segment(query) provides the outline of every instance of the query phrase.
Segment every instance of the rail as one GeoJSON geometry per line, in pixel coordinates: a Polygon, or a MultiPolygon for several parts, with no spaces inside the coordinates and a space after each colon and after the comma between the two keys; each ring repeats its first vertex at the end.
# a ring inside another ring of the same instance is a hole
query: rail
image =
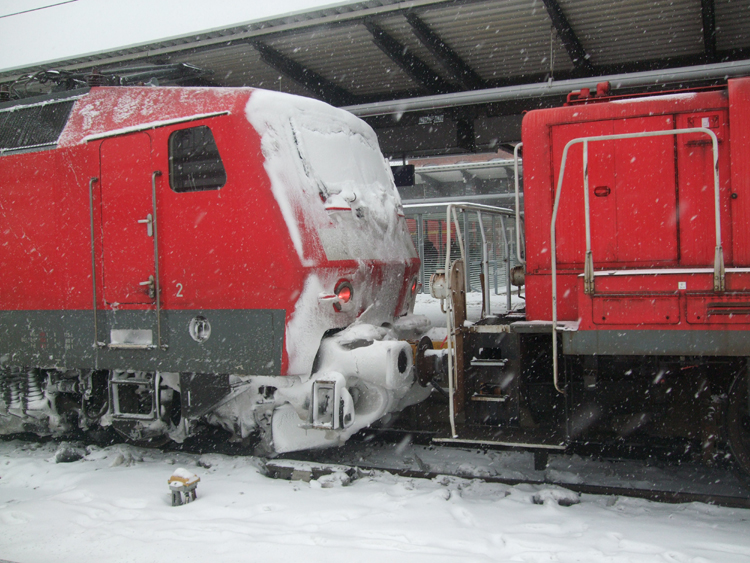
{"type": "MultiPolygon", "coordinates": [[[[479,204],[465,203],[447,203],[446,208],[446,239],[445,268],[446,290],[448,295],[446,312],[446,325],[448,333],[447,345],[449,400],[449,413],[452,435],[456,437],[454,396],[457,378],[456,362],[454,360],[457,332],[460,327],[455,326],[454,307],[453,301],[450,297],[451,293],[451,276],[449,275],[451,267],[451,224],[455,226],[458,245],[463,263],[467,265],[465,247],[458,217],[457,210],[476,213],[482,234],[482,270],[485,275],[485,281],[483,289],[484,317],[491,314],[489,283],[489,264],[487,243],[483,228],[482,215],[500,216],[506,262],[506,284],[507,310],[511,310],[510,244],[505,232],[505,226],[504,217],[513,217],[515,212],[509,209],[479,204]]],[[[434,207],[436,204],[415,204],[403,206],[407,209],[434,207]]],[[[468,287],[468,267],[464,267],[464,287],[468,287]]]]}
{"type": "Polygon", "coordinates": [[[716,241],[713,272],[714,292],[721,292],[725,291],[725,271],[721,238],[720,206],[718,140],[714,132],[704,127],[693,128],[583,137],[572,139],[566,144],[563,152],[555,195],[551,226],[552,321],[553,365],[553,383],[558,392],[564,394],[563,390],[559,388],[557,345],[557,294],[556,223],[568,152],[571,146],[583,143],[583,174],[586,250],[584,266],[584,292],[590,295],[594,294],[594,271],[591,242],[589,194],[588,146],[591,142],[687,134],[706,134],[711,138],[713,153],[713,167],[716,241]]]}
{"type": "Polygon", "coordinates": [[[349,454],[342,459],[342,454],[337,451],[338,457],[331,461],[325,461],[325,453],[332,450],[318,450],[311,461],[310,456],[300,455],[267,461],[264,466],[264,472],[269,478],[289,480],[315,479],[322,475],[344,470],[355,479],[375,471],[381,471],[407,478],[433,480],[446,475],[469,479],[476,479],[486,483],[501,484],[509,486],[529,485],[536,486],[552,486],[582,494],[637,498],[666,504],[703,503],[711,505],[732,508],[750,509],[750,499],[746,496],[735,496],[680,490],[669,490],[669,486],[675,487],[673,483],[657,483],[661,488],[656,489],[629,487],[627,483],[628,476],[623,476],[626,485],[601,485],[572,482],[568,480],[558,480],[548,476],[540,478],[530,475],[520,477],[510,477],[502,475],[467,474],[464,464],[458,470],[448,462],[436,470],[432,469],[433,463],[429,465],[424,464],[416,453],[413,455],[419,468],[400,466],[395,463],[386,461],[380,463],[364,462],[362,456],[355,458],[349,454]]]}

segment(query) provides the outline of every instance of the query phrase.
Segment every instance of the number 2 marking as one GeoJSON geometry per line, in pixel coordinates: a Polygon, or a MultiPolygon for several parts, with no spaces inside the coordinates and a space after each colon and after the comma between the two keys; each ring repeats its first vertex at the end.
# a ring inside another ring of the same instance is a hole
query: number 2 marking
{"type": "Polygon", "coordinates": [[[176,285],[178,289],[177,292],[176,297],[183,297],[182,290],[183,292],[183,284],[179,283],[176,284],[176,285]]]}

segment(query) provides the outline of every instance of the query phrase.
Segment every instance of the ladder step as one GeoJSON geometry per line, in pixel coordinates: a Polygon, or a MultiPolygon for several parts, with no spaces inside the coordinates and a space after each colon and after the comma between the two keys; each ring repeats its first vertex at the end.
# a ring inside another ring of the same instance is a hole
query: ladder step
{"type": "Polygon", "coordinates": [[[482,445],[504,447],[530,449],[553,450],[562,451],[566,449],[565,444],[533,443],[491,440],[454,438],[432,438],[435,443],[457,444],[461,444],[473,446],[476,445],[482,445]]]}
{"type": "Polygon", "coordinates": [[[504,402],[508,399],[507,395],[498,396],[496,395],[474,395],[471,397],[471,401],[482,402],[495,402],[499,403],[504,402]]]}
{"type": "Polygon", "coordinates": [[[498,360],[492,359],[471,359],[471,367],[503,367],[507,364],[507,360],[503,359],[498,360]]]}

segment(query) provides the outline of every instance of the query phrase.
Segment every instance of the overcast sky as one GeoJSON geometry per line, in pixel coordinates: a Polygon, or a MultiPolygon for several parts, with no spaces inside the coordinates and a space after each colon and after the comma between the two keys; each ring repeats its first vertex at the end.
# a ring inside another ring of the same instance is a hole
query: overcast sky
{"type": "Polygon", "coordinates": [[[80,55],[89,54],[222,27],[333,5],[351,3],[337,0],[68,0],[0,0],[0,71],[41,63],[48,63],[80,55]]]}

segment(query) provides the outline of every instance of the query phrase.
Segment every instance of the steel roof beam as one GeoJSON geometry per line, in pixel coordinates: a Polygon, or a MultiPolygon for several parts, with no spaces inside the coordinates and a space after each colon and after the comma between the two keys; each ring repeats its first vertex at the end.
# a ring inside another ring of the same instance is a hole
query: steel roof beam
{"type": "Polygon", "coordinates": [[[415,35],[424,46],[435,56],[446,71],[450,73],[454,80],[461,84],[465,89],[474,90],[486,88],[487,84],[478,74],[419,17],[414,12],[409,12],[405,16],[415,35]]]}
{"type": "Polygon", "coordinates": [[[445,80],[436,73],[425,63],[421,59],[409,52],[408,47],[403,45],[370,19],[364,19],[363,23],[371,34],[376,45],[413,80],[429,91],[436,94],[454,92],[459,89],[445,80]]]}
{"type": "Polygon", "coordinates": [[[543,0],[544,4],[552,23],[556,30],[576,69],[590,75],[595,73],[593,66],[588,60],[588,56],[557,1],[558,0],[543,0]]]}
{"type": "Polygon", "coordinates": [[[610,81],[613,92],[623,89],[636,87],[676,85],[683,88],[692,81],[717,80],[723,81],[731,77],[747,75],[750,71],[750,60],[744,60],[679,68],[663,69],[634,73],[627,73],[532,84],[526,84],[475,91],[454,93],[358,105],[343,108],[360,117],[378,116],[425,110],[433,111],[439,108],[443,108],[531,99],[561,95],[583,88],[595,88],[598,81],[610,81]]]}
{"type": "Polygon", "coordinates": [[[349,92],[320,75],[288,57],[274,48],[259,41],[251,41],[253,46],[259,53],[263,61],[272,68],[282,73],[328,103],[335,105],[339,105],[353,102],[356,98],[349,92]]]}
{"type": "Polygon", "coordinates": [[[701,0],[701,8],[702,24],[704,47],[705,55],[708,62],[715,62],[717,59],[716,34],[715,9],[714,0],[701,0]]]}

